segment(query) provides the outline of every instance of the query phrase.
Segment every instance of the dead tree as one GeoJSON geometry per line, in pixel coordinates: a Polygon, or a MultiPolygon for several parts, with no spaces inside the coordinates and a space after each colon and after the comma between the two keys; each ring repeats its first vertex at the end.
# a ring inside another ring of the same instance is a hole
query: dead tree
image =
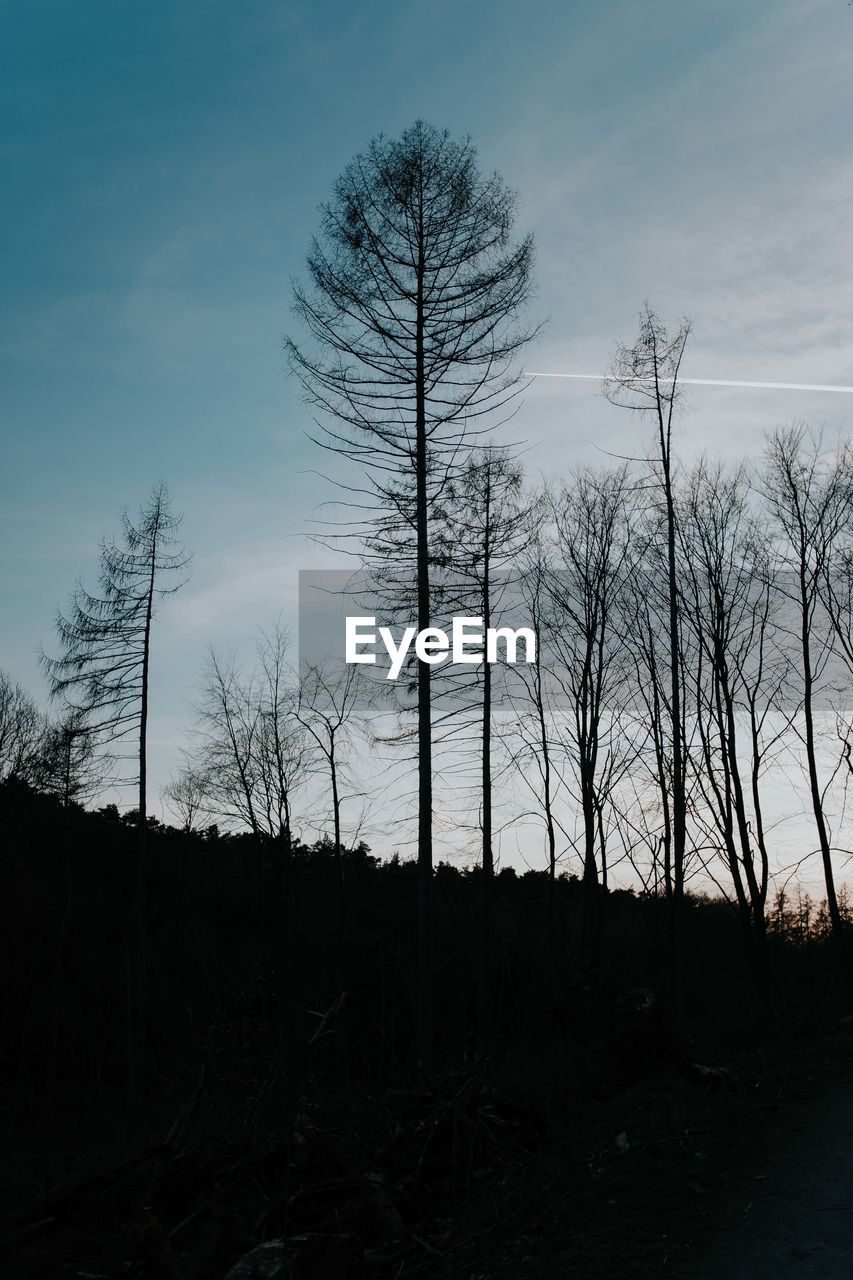
{"type": "Polygon", "coordinates": [[[156,602],[180,589],[189,558],[176,536],[182,518],[173,512],[167,487],[161,483],[153,489],[134,522],[126,511],[122,512],[122,539],[101,542],[99,592],[94,595],[78,583],[69,615],[57,614],[57,628],[63,653],[57,659],[42,655],[53,697],[60,698],[72,714],[85,719],[91,735],[102,744],[133,739],[137,781],[138,860],[135,911],[136,927],[133,1033],[129,1056],[129,1084],[134,1093],[143,1064],[148,922],[147,893],[147,770],[151,643],[156,602]]]}
{"type": "Polygon", "coordinates": [[[194,740],[188,754],[189,774],[202,796],[198,809],[231,829],[248,829],[255,837],[258,854],[256,866],[260,878],[263,852],[269,851],[273,861],[280,855],[278,883],[286,884],[294,840],[294,802],[298,791],[305,785],[311,768],[311,751],[298,716],[298,691],[287,662],[287,635],[277,627],[269,634],[260,634],[254,668],[243,672],[233,657],[221,658],[211,649],[196,704],[194,740]]]}
{"type": "Polygon", "coordinates": [[[587,974],[595,974],[599,964],[602,917],[602,891],[607,881],[606,813],[614,785],[622,771],[631,744],[624,731],[623,716],[627,672],[624,639],[621,629],[620,602],[631,567],[632,541],[631,500],[627,468],[577,472],[567,485],[550,495],[551,517],[554,531],[553,568],[548,580],[551,609],[549,643],[565,715],[562,736],[567,766],[580,809],[583,829],[582,844],[583,921],[581,941],[581,966],[587,974]]]}
{"type": "Polygon", "coordinates": [[[556,949],[556,916],[557,836],[560,829],[557,814],[557,804],[564,785],[558,765],[560,746],[554,711],[555,685],[548,656],[551,650],[548,633],[551,614],[548,582],[551,570],[544,539],[544,504],[536,505],[539,513],[536,531],[521,564],[520,595],[526,616],[539,640],[536,664],[516,666],[514,680],[509,689],[510,706],[514,719],[508,735],[510,760],[531,796],[536,811],[541,812],[546,842],[548,882],[547,907],[547,929],[549,976],[552,992],[557,980],[556,949]]]}
{"type": "Polygon", "coordinates": [[[671,886],[669,936],[669,963],[674,1003],[679,1003],[681,986],[681,936],[687,840],[686,744],[682,702],[681,627],[678,574],[675,481],[675,458],[673,450],[673,427],[675,410],[680,398],[679,376],[691,325],[684,319],[672,335],[646,303],[641,315],[638,339],[631,347],[621,345],[617,350],[604,393],[614,403],[651,417],[655,427],[656,449],[650,457],[651,472],[648,491],[651,500],[660,510],[665,553],[664,566],[667,599],[666,620],[669,696],[666,752],[671,758],[668,823],[671,827],[671,886]]]}
{"type": "Polygon", "coordinates": [[[0,669],[0,782],[17,781],[38,787],[44,770],[44,751],[47,722],[33,698],[0,669]]]}
{"type": "Polygon", "coordinates": [[[833,847],[817,753],[816,700],[838,631],[832,620],[833,611],[825,608],[826,591],[850,530],[853,507],[853,464],[848,448],[840,447],[831,457],[824,452],[820,438],[809,433],[804,424],[775,431],[768,441],[762,489],[773,524],[773,543],[779,566],[779,584],[790,605],[794,618],[790,636],[796,648],[798,672],[801,683],[801,715],[810,798],[826,887],[827,907],[834,935],[840,938],[843,929],[832,860],[833,847]]]}
{"type": "MultiPolygon", "coordinates": [[[[507,450],[489,447],[476,452],[462,469],[458,478],[449,483],[435,546],[449,581],[445,588],[445,607],[456,613],[482,618],[483,631],[500,626],[505,611],[517,606],[520,560],[529,544],[536,519],[535,503],[523,491],[523,472],[507,450]]],[[[479,743],[481,862],[486,885],[494,878],[493,783],[493,744],[495,709],[494,682],[499,676],[492,663],[483,660],[474,670],[477,682],[475,720],[479,743]]]]}
{"type": "Polygon", "coordinates": [[[176,539],[181,517],[173,513],[168,489],[162,483],[153,489],[134,522],[124,511],[122,541],[106,540],[101,543],[99,593],[94,595],[78,583],[69,615],[58,613],[57,628],[63,653],[57,659],[42,655],[54,698],[61,698],[68,707],[84,715],[100,741],[135,740],[138,823],[144,828],[147,821],[147,761],[151,640],[156,602],[179,589],[185,579],[172,580],[188,566],[189,558],[176,539]]]}
{"type": "Polygon", "coordinates": [[[343,905],[345,892],[341,816],[341,807],[345,797],[343,790],[350,739],[355,724],[361,690],[359,678],[360,668],[345,664],[339,671],[308,662],[300,678],[295,715],[314,743],[329,778],[333,831],[333,845],[339,880],[340,897],[343,905]]]}
{"type": "Polygon", "coordinates": [[[189,766],[185,766],[173,774],[163,791],[163,799],[168,807],[177,818],[184,832],[189,833],[195,830],[198,817],[204,812],[205,797],[209,789],[210,782],[202,771],[189,766]]]}
{"type": "MultiPolygon", "coordinates": [[[[364,468],[366,479],[360,494],[362,531],[370,529],[374,515],[391,516],[405,537],[397,543],[398,568],[410,572],[416,587],[418,631],[429,628],[432,610],[430,540],[433,508],[461,455],[521,388],[511,362],[530,335],[517,324],[531,287],[532,239],[511,243],[515,199],[497,175],[481,176],[472,144],[418,121],[397,139],[378,136],[341,174],[308,258],[311,286],[296,288],[296,307],[313,345],[288,344],[292,368],[323,423],[318,442],[364,468]]],[[[432,1029],[430,959],[432,863],[432,747],[430,665],[420,660],[417,671],[419,924],[419,1056],[425,1063],[431,1056],[432,1029]]]]}
{"type": "Polygon", "coordinates": [[[762,798],[762,784],[769,757],[790,722],[783,712],[788,663],[772,643],[770,631],[777,611],[778,599],[764,531],[750,509],[748,473],[741,467],[728,472],[702,461],[687,480],[679,524],[685,616],[695,637],[697,657],[692,669],[698,746],[695,777],[714,840],[720,842],[756,972],[759,976],[766,929],[765,909],[770,876],[762,798]]]}
{"type": "MultiPolygon", "coordinates": [[[[853,512],[850,519],[824,569],[821,590],[823,606],[832,629],[835,655],[847,678],[846,683],[853,674],[853,512]]],[[[838,701],[835,710],[836,732],[841,751],[841,757],[849,782],[853,777],[853,721],[849,697],[842,696],[838,701]]],[[[849,444],[846,444],[845,453],[849,463],[849,444]]]]}
{"type": "MultiPolygon", "coordinates": [[[[536,505],[523,490],[523,472],[508,450],[494,447],[478,449],[447,487],[434,544],[444,572],[444,607],[459,616],[479,618],[484,633],[512,620],[517,609],[520,560],[530,543],[537,520],[536,505]]],[[[494,781],[501,767],[495,749],[501,738],[496,728],[506,684],[506,665],[493,662],[498,656],[497,643],[493,655],[483,651],[479,664],[447,676],[450,710],[447,717],[462,738],[472,729],[477,744],[482,884],[482,938],[479,950],[481,965],[479,980],[481,1033],[490,1036],[494,1009],[496,963],[493,910],[495,855],[494,781]]]]}

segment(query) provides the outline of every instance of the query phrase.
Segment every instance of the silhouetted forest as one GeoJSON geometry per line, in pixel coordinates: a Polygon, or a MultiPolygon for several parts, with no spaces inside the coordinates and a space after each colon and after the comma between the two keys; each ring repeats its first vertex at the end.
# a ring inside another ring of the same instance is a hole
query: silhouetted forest
{"type": "Polygon", "coordinates": [[[49,710],[0,673],[0,931],[3,941],[0,1066],[12,1164],[2,1193],[11,1222],[0,1249],[20,1276],[282,1277],[540,1276],[555,1249],[577,1276],[656,1275],[666,1213],[679,1205],[697,1233],[710,1231],[711,1212],[687,1205],[704,1143],[721,1182],[755,1097],[784,1096],[778,1065],[849,1031],[851,916],[844,876],[853,723],[848,693],[853,664],[853,452],[797,423],[769,431],[761,460],[683,459],[679,447],[682,368],[692,329],[643,308],[635,341],[616,347],[603,394],[638,421],[638,456],[534,480],[511,441],[527,383],[521,358],[535,338],[533,236],[515,234],[517,199],[498,174],[483,174],[472,143],[418,121],[396,139],[377,136],[337,179],[295,294],[296,334],[284,340],[317,448],[336,455],[339,508],[318,539],[351,555],[384,621],[429,630],[462,615],[495,627],[528,623],[539,641],[535,663],[480,663],[460,673],[419,652],[408,656],[398,686],[292,648],[286,627],[263,618],[252,665],[212,648],[194,676],[194,723],[159,810],[151,792],[151,703],[158,616],[191,573],[178,515],[162,482],[100,547],[97,585],[78,584],[42,657],[51,697],[49,710]],[[622,1195],[629,1205],[606,1248],[595,1234],[622,1195]],[[647,1179],[661,1179],[654,1213],[642,1201],[647,1179]],[[509,866],[507,832],[518,832],[519,857],[509,866]]]}
{"type": "MultiPolygon", "coordinates": [[[[691,994],[690,1013],[677,1025],[662,1012],[653,993],[666,982],[666,900],[618,889],[605,895],[602,931],[603,968],[593,984],[583,978],[580,949],[584,889],[579,878],[560,876],[553,905],[546,871],[496,875],[491,930],[495,968],[488,1045],[482,1039],[477,980],[483,935],[481,871],[438,865],[434,888],[438,1067],[427,1077],[416,1071],[416,863],[375,858],[363,844],[336,857],[332,842],[294,846],[285,884],[277,843],[242,834],[182,831],[149,818],[146,1094],[128,1098],[128,1056],[139,1050],[129,1020],[138,826],[111,806],[92,812],[9,780],[0,787],[0,819],[8,838],[3,862],[2,933],[7,943],[0,1034],[6,1117],[18,1182],[5,1188],[15,1228],[3,1243],[10,1266],[19,1255],[22,1275],[65,1275],[93,1260],[117,1276],[130,1253],[139,1274],[215,1276],[259,1240],[289,1240],[277,1261],[302,1276],[394,1275],[403,1260],[412,1274],[440,1274],[471,1256],[465,1248],[438,1267],[412,1236],[460,1243],[441,1223],[443,1213],[459,1211],[468,1231],[483,1178],[503,1183],[530,1163],[552,1159],[554,1141],[574,1153],[592,1117],[607,1119],[613,1104],[668,1081],[682,1109],[745,1090],[716,1059],[768,1042],[782,1055],[791,1039],[819,1037],[846,1008],[825,910],[802,897],[778,900],[768,919],[766,983],[760,992],[743,983],[745,945],[735,911],[719,898],[686,897],[683,966],[691,994]],[[548,913],[555,906],[558,953],[549,954],[548,913]],[[341,868],[347,905],[338,910],[341,868]]],[[[667,1131],[672,1119],[656,1094],[657,1120],[667,1131]]],[[[509,1232],[515,1238],[536,1208],[528,1206],[509,1232]]]]}
{"type": "MultiPolygon", "coordinates": [[[[377,1082],[412,1074],[416,969],[414,863],[377,859],[364,844],[342,851],[345,913],[338,906],[339,870],[332,842],[294,846],[286,884],[274,842],[259,845],[251,836],[182,831],[150,819],[149,824],[149,1016],[145,1037],[155,1077],[167,1079],[177,1061],[191,1072],[211,1056],[228,1072],[231,1050],[251,1073],[285,1050],[290,1074],[377,1082]]],[[[91,813],[7,781],[0,790],[3,826],[10,838],[4,860],[3,932],[10,945],[3,1005],[4,1074],[42,1089],[54,1081],[122,1092],[127,1072],[128,919],[132,918],[137,840],[135,814],[120,815],[113,805],[91,813]]],[[[583,982],[580,959],[582,883],[576,875],[557,878],[557,980],[548,975],[548,873],[507,869],[496,876],[494,1051],[527,1061],[556,1052],[564,1041],[583,1053],[597,999],[647,1011],[666,968],[664,900],[616,889],[605,898],[601,990],[583,982]]],[[[687,899],[686,950],[694,1017],[764,1016],[815,996],[831,997],[831,928],[825,903],[780,894],[768,920],[772,982],[768,991],[744,996],[741,986],[744,947],[735,911],[717,898],[693,895],[687,899]]],[[[485,1056],[476,1031],[476,974],[482,938],[481,872],[440,864],[435,873],[438,1027],[441,1063],[456,1065],[485,1056]]],[[[611,1069],[626,1081],[649,1069],[645,1056],[614,1052],[611,1069]]],[[[650,1030],[649,1054],[674,1055],[674,1036],[656,1043],[650,1030]]],[[[655,1012],[648,1026],[664,1027],[655,1012]]]]}

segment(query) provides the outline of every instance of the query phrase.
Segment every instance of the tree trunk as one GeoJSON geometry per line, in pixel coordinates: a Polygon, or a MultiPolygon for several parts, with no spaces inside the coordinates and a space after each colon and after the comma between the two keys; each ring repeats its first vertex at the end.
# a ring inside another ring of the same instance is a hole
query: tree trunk
{"type": "Polygon", "coordinates": [[[135,917],[136,921],[134,1000],[136,1006],[132,1017],[133,1043],[130,1050],[129,1079],[131,1096],[135,1096],[144,1088],[147,991],[148,875],[147,766],[147,738],[149,691],[150,644],[156,571],[157,535],[155,529],[151,549],[151,565],[149,578],[143,641],[139,738],[139,810],[135,917]]]}
{"type": "MultiPolygon", "coordinates": [[[[432,747],[431,724],[431,666],[418,659],[417,704],[418,726],[418,963],[417,1056],[422,1069],[429,1069],[433,1054],[433,997],[431,967],[432,891],[432,747]]],[[[417,607],[419,632],[430,627],[430,584],[425,371],[424,352],[424,289],[423,208],[420,204],[420,252],[417,270],[416,360],[416,463],[417,607]]]]}
{"type": "MultiPolygon", "coordinates": [[[[825,881],[827,906],[834,936],[838,939],[842,937],[843,925],[835,886],[829,837],[823,807],[816,755],[813,707],[813,676],[811,660],[810,627],[810,618],[806,584],[801,569],[801,641],[804,685],[803,704],[807,760],[811,800],[818,836],[825,881]]],[[[804,564],[805,550],[801,552],[804,564]]]]}
{"type": "Polygon", "coordinates": [[[676,549],[676,522],[671,471],[670,445],[661,425],[661,444],[667,517],[667,544],[670,664],[671,670],[671,733],[673,772],[672,783],[672,892],[668,936],[669,966],[673,1008],[677,1010],[681,1003],[682,967],[682,928],[686,834],[686,799],[683,750],[681,700],[681,674],[676,549]]]}
{"type": "MultiPolygon", "coordinates": [[[[481,1045],[486,1046],[490,1043],[494,1030],[494,986],[496,974],[496,958],[494,952],[494,923],[493,919],[494,867],[492,836],[491,720],[492,716],[492,692],[491,667],[483,656],[483,696],[481,729],[482,843],[482,904],[483,924],[480,950],[479,1017],[481,1045]]],[[[484,541],[482,605],[485,631],[491,626],[489,497],[487,493],[484,541]]]]}

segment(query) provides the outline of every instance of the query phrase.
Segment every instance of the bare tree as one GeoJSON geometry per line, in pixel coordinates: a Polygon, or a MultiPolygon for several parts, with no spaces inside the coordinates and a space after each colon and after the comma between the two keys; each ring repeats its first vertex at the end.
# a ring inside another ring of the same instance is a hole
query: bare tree
{"type": "MultiPolygon", "coordinates": [[[[449,579],[445,589],[445,606],[458,613],[481,618],[483,630],[499,627],[505,613],[517,606],[521,563],[536,524],[536,504],[523,489],[523,471],[506,449],[487,447],[474,454],[449,486],[435,548],[449,579]]],[[[493,734],[495,714],[494,682],[504,670],[485,660],[472,670],[477,689],[471,689],[471,680],[465,681],[465,712],[473,709],[479,748],[481,860],[487,902],[494,873],[493,788],[493,734]]]]}
{"type": "Polygon", "coordinates": [[[582,818],[584,907],[581,946],[582,966],[589,972],[596,971],[599,960],[601,921],[601,888],[607,885],[606,812],[615,783],[621,774],[630,745],[622,719],[627,671],[619,605],[630,569],[632,532],[630,486],[626,467],[602,471],[581,470],[551,498],[554,545],[553,571],[550,577],[551,619],[549,641],[566,716],[561,736],[582,818]]]}
{"type": "MultiPolygon", "coordinates": [[[[853,513],[849,521],[842,526],[831,556],[827,556],[821,586],[823,601],[833,633],[836,650],[849,672],[853,673],[853,513]]],[[[853,467],[850,453],[845,448],[843,465],[853,467]]]]}
{"type": "Polygon", "coordinates": [[[551,571],[544,542],[544,511],[542,503],[537,505],[538,517],[533,539],[523,558],[520,591],[526,612],[539,643],[536,664],[515,667],[516,682],[510,691],[511,707],[515,715],[510,725],[511,737],[510,758],[525,784],[542,816],[546,838],[548,881],[548,939],[549,979],[552,984],[556,981],[556,911],[557,837],[559,826],[556,815],[556,803],[563,783],[555,759],[560,745],[554,721],[553,699],[554,685],[547,659],[547,627],[550,615],[549,575],[551,571]]]}
{"type": "Polygon", "coordinates": [[[804,424],[775,431],[767,443],[765,473],[762,488],[774,526],[774,547],[778,558],[780,589],[791,604],[795,620],[791,629],[796,645],[802,699],[801,711],[809,790],[826,886],[827,906],[834,934],[840,937],[843,927],[832,861],[832,842],[817,754],[816,708],[818,689],[839,632],[833,621],[836,610],[823,608],[824,593],[831,581],[853,519],[853,465],[848,446],[840,446],[831,457],[824,451],[820,437],[809,433],[804,424]]]}
{"type": "Polygon", "coordinates": [[[103,786],[111,763],[103,754],[96,756],[94,734],[85,713],[70,709],[55,720],[41,711],[32,697],[0,670],[0,782],[8,780],[24,782],[35,790],[58,796],[65,807],[93,796],[103,786]]]}
{"type": "Polygon", "coordinates": [[[211,781],[204,771],[187,763],[172,776],[163,791],[163,798],[167,806],[177,817],[183,830],[188,833],[195,829],[197,819],[204,812],[205,798],[211,787],[211,781]]]}
{"type": "Polygon", "coordinates": [[[672,822],[672,761],[669,745],[670,704],[666,678],[665,631],[660,618],[660,609],[659,576],[649,565],[649,547],[644,537],[635,578],[627,584],[623,606],[627,651],[634,665],[632,684],[635,710],[632,735],[635,746],[634,766],[629,779],[631,784],[622,799],[620,834],[627,854],[635,869],[642,874],[636,854],[637,843],[650,851],[651,864],[643,879],[646,889],[671,901],[673,896],[672,822]]]}
{"type": "MultiPolygon", "coordinates": [[[[319,442],[365,468],[367,479],[360,498],[365,519],[382,512],[405,537],[394,539],[399,567],[404,544],[416,589],[418,630],[429,628],[432,611],[430,529],[434,506],[463,449],[520,389],[511,362],[530,334],[517,326],[518,315],[531,289],[532,239],[511,244],[514,198],[497,175],[481,176],[472,144],[418,121],[394,141],[381,135],[347,166],[336,185],[334,199],[324,207],[321,231],[307,260],[312,287],[296,289],[296,309],[315,344],[312,351],[288,341],[292,367],[324,422],[319,442]]],[[[430,934],[432,870],[432,749],[430,664],[419,661],[417,685],[418,757],[419,962],[419,1057],[430,1059],[432,1036],[430,934]]]]}
{"type": "MultiPolygon", "coordinates": [[[[824,568],[821,590],[823,605],[832,628],[834,650],[848,679],[853,673],[853,514],[851,520],[842,531],[824,568]]],[[[846,692],[836,699],[835,714],[837,740],[840,745],[842,759],[846,768],[848,784],[853,778],[853,716],[849,696],[846,692]]]]}
{"type": "Polygon", "coordinates": [[[331,798],[334,852],[338,869],[341,900],[345,891],[342,852],[341,807],[345,797],[342,790],[345,780],[351,733],[355,725],[359,699],[362,692],[359,679],[360,670],[357,666],[345,665],[337,672],[321,665],[308,663],[300,680],[295,714],[312,739],[328,773],[331,798]]]}
{"type": "Polygon", "coordinates": [[[194,742],[188,761],[192,786],[201,792],[199,810],[236,828],[250,829],[260,848],[270,847],[281,852],[281,878],[286,883],[294,840],[294,798],[307,779],[311,761],[305,731],[298,718],[298,691],[287,657],[289,640],[284,629],[277,627],[259,637],[255,668],[241,673],[234,658],[223,659],[211,650],[202,680],[194,742]]]}
{"type": "Polygon", "coordinates": [[[20,685],[12,681],[5,671],[0,670],[0,781],[22,781],[34,786],[39,785],[43,773],[45,736],[47,729],[46,719],[34,700],[20,685]]]}
{"type": "Polygon", "coordinates": [[[139,822],[144,827],[147,820],[147,742],[152,628],[156,601],[178,590],[184,581],[164,583],[185,569],[190,559],[175,537],[182,518],[173,513],[167,487],[161,483],[153,489],[134,523],[125,509],[122,515],[123,533],[121,542],[103,540],[100,547],[100,593],[92,594],[78,583],[69,616],[58,613],[57,628],[63,652],[59,658],[43,657],[54,697],[62,698],[71,709],[84,715],[101,742],[134,737],[136,749],[139,822]]]}
{"type": "Polygon", "coordinates": [[[698,787],[723,852],[746,934],[758,968],[766,931],[765,908],[770,877],[761,791],[768,755],[790,723],[782,711],[788,666],[784,655],[771,645],[770,629],[777,611],[778,599],[766,536],[749,507],[749,479],[744,467],[727,473],[702,461],[688,479],[679,527],[683,566],[685,614],[698,642],[694,666],[695,718],[700,749],[695,771],[698,787]]]}
{"type": "MultiPolygon", "coordinates": [[[[485,634],[493,629],[498,636],[502,624],[513,620],[519,601],[520,559],[530,542],[536,525],[536,506],[524,491],[522,469],[507,449],[488,447],[477,450],[448,485],[435,541],[436,556],[445,571],[444,606],[456,615],[478,618],[485,634]]],[[[480,797],[479,818],[481,845],[483,936],[480,943],[479,1012],[481,1035],[486,1039],[492,1032],[496,965],[493,910],[495,866],[494,782],[501,766],[495,750],[502,738],[495,730],[506,687],[507,666],[495,664],[497,641],[494,654],[483,651],[480,662],[470,667],[444,669],[449,705],[448,720],[457,756],[463,740],[473,731],[480,797]]]]}
{"type": "Polygon", "coordinates": [[[190,562],[176,535],[182,518],[173,512],[167,487],[162,483],[153,489],[134,522],[126,511],[122,512],[122,541],[101,541],[99,594],[92,594],[79,583],[74,594],[70,615],[57,614],[57,628],[63,653],[57,659],[42,655],[54,699],[60,697],[72,715],[84,718],[92,737],[103,743],[133,737],[137,768],[139,833],[136,900],[135,1005],[131,1019],[134,1031],[129,1054],[130,1092],[136,1091],[144,1047],[147,947],[147,761],[151,641],[156,602],[183,586],[183,578],[174,582],[190,562]]]}
{"type": "Polygon", "coordinates": [[[668,739],[665,750],[671,757],[671,788],[667,801],[670,807],[672,875],[672,888],[669,936],[670,970],[674,999],[680,999],[681,929],[687,834],[686,753],[682,700],[681,631],[678,575],[673,422],[680,394],[679,377],[690,330],[690,322],[684,319],[672,335],[647,303],[641,313],[639,335],[632,347],[618,347],[609,378],[605,384],[605,395],[614,403],[651,416],[655,427],[657,448],[653,458],[649,492],[657,496],[661,511],[665,550],[669,684],[668,739]]]}

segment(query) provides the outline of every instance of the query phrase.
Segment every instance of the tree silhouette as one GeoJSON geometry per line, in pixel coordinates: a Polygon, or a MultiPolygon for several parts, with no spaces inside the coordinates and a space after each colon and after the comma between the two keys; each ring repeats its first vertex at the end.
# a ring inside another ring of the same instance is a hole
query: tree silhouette
{"type": "Polygon", "coordinates": [[[138,801],[136,818],[139,831],[135,915],[136,921],[135,976],[130,1014],[129,1077],[131,1092],[136,1092],[143,1066],[146,993],[148,817],[147,804],[147,755],[151,637],[156,602],[179,589],[184,579],[164,586],[163,578],[171,579],[187,567],[190,558],[175,537],[182,518],[173,512],[167,487],[162,483],[154,487],[134,522],[122,512],[122,541],[104,540],[100,546],[99,594],[93,594],[78,583],[69,616],[58,613],[57,628],[63,652],[57,659],[42,655],[53,698],[62,698],[74,717],[83,717],[91,737],[107,743],[133,736],[136,746],[138,801]]]}
{"type": "MultiPolygon", "coordinates": [[[[311,348],[288,341],[291,366],[322,421],[317,442],[365,468],[365,488],[355,490],[363,520],[384,515],[386,536],[392,523],[397,569],[416,586],[418,630],[429,627],[432,604],[430,530],[434,506],[467,450],[522,387],[512,359],[532,334],[517,323],[530,291],[533,248],[530,236],[515,245],[511,239],[515,199],[498,174],[482,176],[472,143],[418,121],[395,140],[380,135],[348,165],[336,183],[333,200],[323,207],[321,229],[308,257],[310,287],[296,286],[296,310],[314,343],[311,348]]],[[[432,1023],[429,994],[432,857],[432,754],[430,664],[419,661],[417,681],[418,759],[419,958],[421,1005],[418,1026],[421,1060],[431,1057],[432,1023]]]]}
{"type": "Polygon", "coordinates": [[[173,513],[168,489],[162,483],[153,489],[135,521],[122,512],[122,541],[104,540],[100,546],[99,594],[92,594],[78,583],[69,615],[57,614],[57,628],[63,652],[57,659],[42,655],[53,698],[61,698],[73,710],[86,715],[92,730],[102,742],[134,737],[136,748],[139,822],[143,827],[147,819],[147,741],[152,624],[157,600],[178,590],[184,580],[164,586],[163,579],[184,571],[190,559],[175,537],[182,518],[173,513]]]}
{"type": "Polygon", "coordinates": [[[765,532],[749,508],[749,475],[743,467],[727,472],[702,460],[686,480],[679,531],[685,615],[698,643],[692,671],[698,750],[693,766],[713,842],[721,845],[757,973],[762,963],[769,867],[761,793],[767,757],[781,731],[769,731],[771,715],[781,712],[779,693],[785,684],[788,664],[783,650],[772,651],[768,636],[771,625],[777,623],[778,592],[765,532]]]}
{"type": "Polygon", "coordinates": [[[37,785],[42,781],[45,732],[47,728],[45,718],[32,697],[0,669],[0,781],[13,780],[37,785]]]}
{"type": "Polygon", "coordinates": [[[253,833],[258,851],[258,887],[260,891],[260,849],[268,847],[276,852],[279,884],[286,887],[294,839],[294,794],[303,787],[312,765],[312,743],[298,717],[298,693],[288,659],[289,639],[286,631],[279,624],[258,636],[254,668],[241,672],[233,656],[221,657],[211,648],[201,681],[194,740],[184,768],[175,783],[185,812],[188,794],[193,796],[194,812],[253,833]]]}
{"type": "Polygon", "coordinates": [[[638,338],[632,346],[621,345],[617,349],[604,390],[611,402],[650,416],[655,426],[657,449],[652,461],[653,477],[649,492],[659,492],[665,548],[666,601],[666,622],[669,653],[669,729],[668,752],[671,756],[671,849],[672,887],[669,941],[673,998],[678,1001],[680,990],[680,940],[687,834],[686,756],[682,700],[681,622],[678,583],[675,483],[675,459],[672,440],[674,415],[680,396],[679,377],[691,323],[684,319],[672,335],[647,303],[641,312],[638,338]]]}
{"type": "Polygon", "coordinates": [[[624,586],[634,566],[632,502],[626,467],[604,471],[580,470],[558,491],[550,494],[554,544],[554,571],[549,578],[549,640],[554,656],[555,678],[567,710],[562,732],[568,767],[583,824],[583,910],[581,951],[583,968],[590,974],[598,970],[602,922],[600,889],[607,886],[607,808],[631,747],[624,725],[626,672],[624,635],[619,615],[624,586]]]}
{"type": "Polygon", "coordinates": [[[795,610],[799,676],[802,682],[802,721],[810,797],[826,886],[827,907],[835,936],[841,936],[844,923],[839,905],[832,859],[832,843],[825,803],[825,786],[818,766],[815,714],[817,691],[839,631],[835,624],[836,610],[823,607],[826,581],[832,582],[834,569],[839,568],[853,521],[853,460],[848,445],[840,446],[834,455],[827,458],[819,436],[810,436],[804,424],[775,431],[768,440],[763,488],[773,528],[773,547],[780,566],[779,583],[795,610]]]}

